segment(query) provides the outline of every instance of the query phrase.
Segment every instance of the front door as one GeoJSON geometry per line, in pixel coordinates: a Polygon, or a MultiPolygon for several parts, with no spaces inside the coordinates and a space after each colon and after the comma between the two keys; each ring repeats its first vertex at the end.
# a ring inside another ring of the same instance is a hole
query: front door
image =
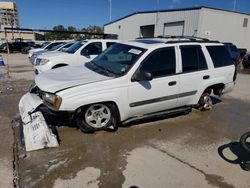
{"type": "Polygon", "coordinates": [[[143,61],[140,67],[137,71],[145,71],[153,73],[153,79],[150,81],[132,81],[128,89],[128,93],[130,112],[129,116],[141,115],[160,111],[168,109],[175,108],[177,104],[177,101],[179,89],[179,77],[176,73],[176,56],[174,47],[170,47],[166,48],[163,48],[156,50],[149,54],[147,58],[143,61]]]}

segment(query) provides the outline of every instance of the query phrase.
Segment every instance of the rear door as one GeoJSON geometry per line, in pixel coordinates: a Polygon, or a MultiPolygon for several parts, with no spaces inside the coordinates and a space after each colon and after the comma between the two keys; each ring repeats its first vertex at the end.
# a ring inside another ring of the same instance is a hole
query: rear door
{"type": "Polygon", "coordinates": [[[203,52],[202,46],[198,45],[179,45],[180,58],[181,62],[180,84],[180,92],[179,96],[178,105],[182,106],[192,104],[194,103],[194,99],[196,99],[199,94],[199,92],[204,85],[209,81],[211,75],[209,73],[208,67],[205,56],[203,52]]]}
{"type": "Polygon", "coordinates": [[[179,89],[179,77],[176,73],[177,66],[176,65],[176,56],[175,47],[168,47],[159,49],[158,49],[150,53],[141,64],[141,65],[137,71],[143,70],[144,71],[151,72],[153,75],[153,79],[150,81],[131,81],[131,82],[128,88],[128,97],[130,109],[130,116],[145,114],[164,110],[174,108],[176,108],[179,89]]]}

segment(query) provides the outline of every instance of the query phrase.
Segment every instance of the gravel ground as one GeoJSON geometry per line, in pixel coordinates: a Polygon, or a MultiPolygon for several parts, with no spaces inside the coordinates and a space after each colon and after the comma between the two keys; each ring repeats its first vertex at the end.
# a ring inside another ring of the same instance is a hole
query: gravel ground
{"type": "Polygon", "coordinates": [[[250,160],[250,155],[242,150],[238,142],[240,135],[249,130],[250,112],[250,89],[248,85],[250,80],[250,71],[244,71],[238,74],[237,83],[233,92],[222,97],[210,112],[202,112],[195,110],[190,114],[164,119],[155,119],[145,122],[140,122],[129,127],[119,128],[116,133],[99,132],[92,134],[84,134],[75,127],[62,126],[57,128],[61,145],[57,148],[53,148],[31,152],[25,152],[20,146],[15,150],[17,136],[13,135],[12,126],[18,126],[18,103],[22,95],[26,92],[34,77],[33,69],[28,62],[26,55],[17,54],[3,55],[6,64],[10,66],[10,78],[0,79],[0,136],[3,140],[0,144],[0,187],[12,187],[17,183],[22,187],[152,187],[240,187],[245,188],[250,186],[249,172],[242,170],[240,163],[246,160],[250,160]],[[18,158],[14,158],[13,151],[15,151],[18,158]],[[18,176],[13,177],[13,173],[18,176]]]}

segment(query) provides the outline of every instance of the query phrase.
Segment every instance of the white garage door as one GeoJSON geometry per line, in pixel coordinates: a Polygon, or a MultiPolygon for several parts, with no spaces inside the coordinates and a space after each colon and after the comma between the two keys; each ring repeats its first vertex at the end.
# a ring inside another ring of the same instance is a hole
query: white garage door
{"type": "Polygon", "coordinates": [[[180,21],[182,22],[178,22],[166,23],[164,24],[164,28],[163,35],[175,35],[182,36],[184,33],[184,21],[180,21]]]}

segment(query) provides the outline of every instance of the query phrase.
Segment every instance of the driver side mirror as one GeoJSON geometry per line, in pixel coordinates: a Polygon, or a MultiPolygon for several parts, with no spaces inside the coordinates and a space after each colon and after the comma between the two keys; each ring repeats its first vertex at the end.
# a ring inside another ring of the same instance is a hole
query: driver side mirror
{"type": "Polygon", "coordinates": [[[136,72],[132,78],[132,81],[151,81],[153,78],[153,76],[151,72],[142,70],[140,70],[136,72]]]}

